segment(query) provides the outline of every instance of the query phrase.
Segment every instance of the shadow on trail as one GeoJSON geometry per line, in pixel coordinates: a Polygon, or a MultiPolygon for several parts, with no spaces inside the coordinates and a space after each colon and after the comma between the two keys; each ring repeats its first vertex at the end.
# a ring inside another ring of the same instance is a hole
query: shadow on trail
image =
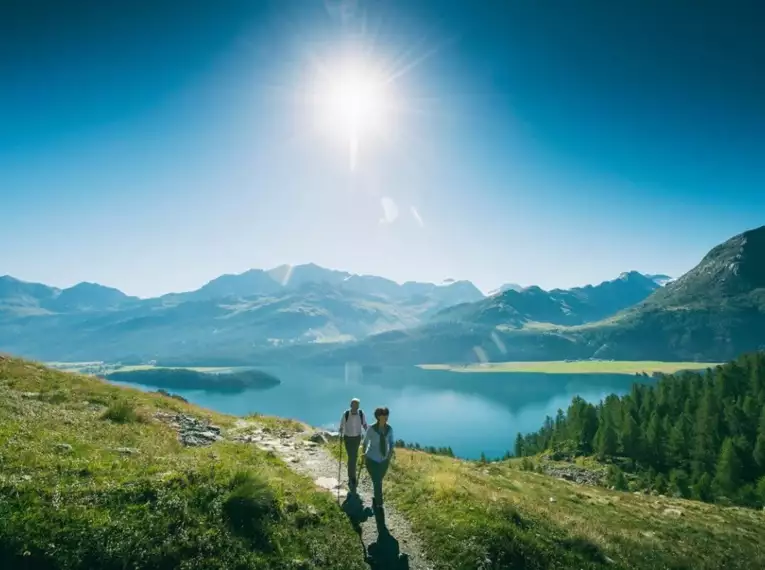
{"type": "Polygon", "coordinates": [[[370,507],[365,507],[356,493],[349,493],[342,504],[342,508],[349,518],[353,528],[357,534],[367,562],[371,570],[409,570],[409,563],[408,556],[400,552],[399,542],[390,533],[385,524],[384,512],[374,512],[370,507]],[[361,525],[372,517],[375,518],[378,534],[378,538],[376,542],[370,544],[368,548],[363,544],[361,525]]]}
{"type": "Polygon", "coordinates": [[[350,491],[341,505],[342,510],[345,512],[349,519],[355,532],[361,537],[361,525],[369,519],[373,514],[372,509],[364,506],[359,495],[350,491]]]}

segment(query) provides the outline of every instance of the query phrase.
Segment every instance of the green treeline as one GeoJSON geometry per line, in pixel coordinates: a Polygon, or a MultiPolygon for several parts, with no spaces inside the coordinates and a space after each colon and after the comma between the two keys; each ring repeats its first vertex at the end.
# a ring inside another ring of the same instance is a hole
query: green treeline
{"type": "Polygon", "coordinates": [[[705,372],[687,372],[660,376],[655,385],[634,384],[630,394],[621,397],[611,395],[595,406],[576,396],[566,412],[559,410],[555,419],[547,417],[542,428],[537,432],[516,438],[515,451],[516,456],[527,456],[550,450],[554,456],[594,455],[602,461],[610,463],[609,480],[618,488],[627,489],[627,479],[634,481],[636,487],[709,502],[731,503],[757,507],[765,505],[765,352],[746,354],[735,361],[705,372]]]}
{"type": "Polygon", "coordinates": [[[104,376],[109,380],[153,386],[162,389],[190,389],[220,392],[237,392],[249,389],[268,389],[280,384],[280,380],[272,375],[258,370],[244,370],[222,373],[211,373],[179,368],[159,368],[153,368],[116,372],[104,376]]]}
{"type": "Polygon", "coordinates": [[[421,451],[434,455],[441,455],[451,457],[455,457],[451,447],[422,446],[418,443],[409,443],[402,440],[397,440],[395,443],[395,447],[421,451]]]}

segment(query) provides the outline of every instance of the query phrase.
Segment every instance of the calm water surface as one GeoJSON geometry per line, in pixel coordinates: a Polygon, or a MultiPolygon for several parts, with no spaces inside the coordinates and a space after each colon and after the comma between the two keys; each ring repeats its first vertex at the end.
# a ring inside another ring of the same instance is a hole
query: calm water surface
{"type": "MultiPolygon", "coordinates": [[[[376,406],[385,405],[391,409],[390,421],[397,439],[433,446],[451,446],[456,455],[467,458],[478,458],[483,451],[488,457],[497,457],[512,449],[517,432],[526,433],[538,429],[547,415],[554,417],[559,408],[566,409],[575,394],[595,403],[611,393],[626,394],[635,381],[649,381],[632,375],[509,373],[460,373],[426,370],[413,367],[390,368],[364,373],[356,367],[314,368],[265,367],[261,369],[277,376],[282,382],[280,386],[266,390],[250,390],[238,393],[226,394],[195,390],[172,390],[194,403],[224,413],[243,415],[254,412],[297,419],[316,426],[334,429],[352,397],[360,397],[363,410],[371,417],[376,406]]],[[[157,389],[151,386],[138,386],[144,389],[157,389]]]]}

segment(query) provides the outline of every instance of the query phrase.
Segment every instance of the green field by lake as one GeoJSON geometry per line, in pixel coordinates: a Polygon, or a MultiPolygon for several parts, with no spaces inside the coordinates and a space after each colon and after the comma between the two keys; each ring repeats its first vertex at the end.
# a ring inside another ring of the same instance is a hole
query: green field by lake
{"type": "Polygon", "coordinates": [[[486,372],[531,372],[553,374],[632,374],[643,373],[650,374],[659,372],[668,374],[683,370],[701,370],[717,366],[719,363],[642,361],[616,361],[585,360],[581,361],[549,361],[480,363],[464,365],[456,364],[424,364],[419,367],[430,370],[442,370],[467,373],[486,372]]]}

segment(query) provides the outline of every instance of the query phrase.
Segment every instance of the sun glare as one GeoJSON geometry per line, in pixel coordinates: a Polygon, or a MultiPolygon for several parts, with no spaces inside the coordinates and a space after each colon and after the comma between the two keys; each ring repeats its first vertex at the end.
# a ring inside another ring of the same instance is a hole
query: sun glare
{"type": "Polygon", "coordinates": [[[391,103],[390,94],[384,76],[376,71],[370,64],[354,60],[334,69],[324,70],[321,74],[314,94],[317,118],[323,130],[338,136],[343,143],[348,145],[350,165],[354,169],[359,145],[361,139],[380,133],[386,125],[388,111],[391,103]]]}

